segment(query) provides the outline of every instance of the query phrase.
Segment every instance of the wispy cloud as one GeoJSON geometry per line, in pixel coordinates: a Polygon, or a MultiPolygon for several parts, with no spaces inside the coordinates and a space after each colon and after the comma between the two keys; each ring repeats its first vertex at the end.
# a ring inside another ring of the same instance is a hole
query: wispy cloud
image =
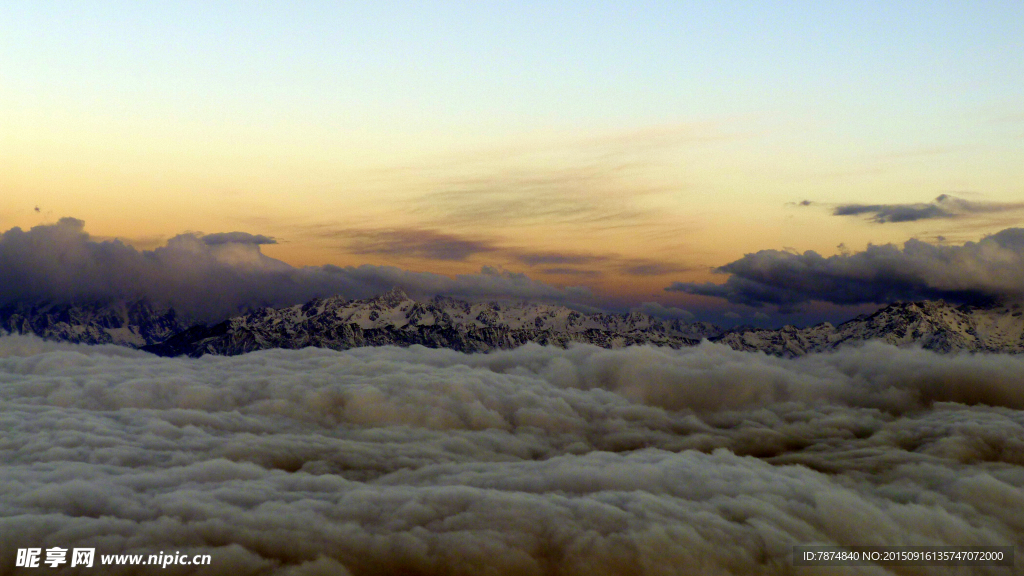
{"type": "Polygon", "coordinates": [[[665,191],[664,189],[648,185],[620,182],[628,171],[628,166],[606,167],[591,166],[540,170],[521,169],[497,172],[484,176],[447,182],[439,185],[437,190],[421,197],[417,202],[417,209],[433,218],[455,224],[546,225],[585,225],[591,228],[610,228],[638,225],[656,215],[656,211],[639,206],[637,200],[644,196],[665,191]]]}
{"type": "Polygon", "coordinates": [[[473,260],[502,261],[512,265],[518,264],[537,269],[543,273],[562,275],[598,276],[604,273],[614,273],[629,276],[661,276],[688,270],[689,267],[673,262],[628,257],[614,253],[594,253],[551,250],[540,250],[505,244],[494,238],[414,227],[381,229],[316,227],[314,232],[319,238],[343,239],[343,249],[349,253],[432,260],[465,262],[473,260]]]}
{"type": "Polygon", "coordinates": [[[620,273],[631,276],[659,276],[686,271],[691,268],[675,264],[650,260],[632,259],[623,263],[617,268],[620,273]]]}
{"type": "Polygon", "coordinates": [[[357,229],[339,230],[334,233],[339,236],[346,236],[350,239],[347,245],[348,252],[358,254],[375,254],[445,261],[463,261],[474,255],[499,250],[488,240],[471,238],[430,229],[412,228],[394,228],[381,230],[367,229],[357,229]]]}
{"type": "Polygon", "coordinates": [[[541,141],[466,154],[431,158],[429,162],[390,169],[387,176],[405,180],[418,189],[409,202],[409,211],[424,215],[420,225],[515,227],[538,225],[555,226],[581,226],[596,230],[643,226],[662,220],[666,210],[653,208],[646,199],[686,189],[686,182],[674,181],[670,183],[650,177],[661,168],[677,164],[682,153],[722,140],[731,140],[748,137],[745,133],[731,133],[716,123],[649,127],[644,129],[592,136],[550,137],[541,141]]]}
{"type": "Polygon", "coordinates": [[[603,272],[596,270],[592,270],[575,268],[561,267],[555,267],[551,268],[540,269],[542,273],[553,275],[587,277],[592,278],[601,276],[603,272]]]}
{"type": "Polygon", "coordinates": [[[836,207],[832,215],[841,216],[861,215],[868,214],[873,215],[870,219],[878,223],[889,223],[908,222],[926,219],[947,218],[952,218],[956,215],[935,204],[906,204],[884,205],[869,205],[852,204],[836,207]]]}
{"type": "Polygon", "coordinates": [[[601,255],[557,252],[553,251],[537,251],[535,252],[522,252],[515,255],[516,260],[530,266],[545,265],[581,265],[605,262],[611,258],[606,255],[601,255]]]}
{"type": "Polygon", "coordinates": [[[869,215],[871,220],[877,223],[889,223],[912,222],[920,220],[964,218],[981,214],[1011,212],[1024,210],[1024,203],[1004,203],[966,200],[943,193],[930,203],[890,204],[843,204],[833,208],[833,216],[869,215]]]}

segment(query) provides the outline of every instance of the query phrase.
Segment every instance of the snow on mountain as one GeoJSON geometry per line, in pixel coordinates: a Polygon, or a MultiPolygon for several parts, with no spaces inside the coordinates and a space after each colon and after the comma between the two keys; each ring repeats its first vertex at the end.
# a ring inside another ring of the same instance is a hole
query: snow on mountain
{"type": "Polygon", "coordinates": [[[337,349],[382,345],[420,345],[471,352],[513,348],[529,342],[565,346],[572,342],[583,342],[611,348],[639,344],[651,344],[675,347],[693,345],[715,329],[707,324],[690,325],[677,320],[664,321],[641,314],[586,314],[561,306],[532,303],[508,304],[467,302],[446,297],[437,297],[425,302],[414,301],[400,290],[393,290],[374,298],[352,302],[339,297],[312,300],[306,304],[280,309],[263,309],[208,327],[195,327],[161,344],[145,349],[164,355],[238,354],[268,348],[297,348],[313,346],[337,349]]]}
{"type": "Polygon", "coordinates": [[[186,325],[180,321],[173,310],[156,311],[147,302],[141,300],[133,302],[95,303],[80,305],[41,303],[32,304],[22,303],[0,307],[0,333],[33,334],[46,339],[87,344],[116,344],[136,348],[161,342],[184,329],[186,325]]]}
{"type": "Polygon", "coordinates": [[[860,316],[835,327],[827,323],[801,329],[790,326],[777,330],[759,329],[737,329],[711,339],[739,350],[760,351],[773,355],[792,357],[835,349],[841,345],[877,339],[898,346],[918,345],[926,349],[942,352],[966,351],[971,352],[1024,352],[1024,315],[1020,304],[1010,304],[988,308],[955,305],[940,301],[893,303],[869,315],[860,316]]]}
{"type": "Polygon", "coordinates": [[[533,303],[473,303],[441,296],[420,303],[396,289],[373,298],[353,301],[336,296],[281,309],[260,309],[211,326],[199,325],[186,328],[173,310],[157,311],[143,301],[86,305],[46,304],[19,304],[0,307],[0,331],[37,335],[47,339],[90,344],[119,344],[166,355],[239,354],[262,349],[316,347],[343,349],[363,346],[414,345],[474,352],[513,348],[530,342],[564,347],[576,341],[611,348],[643,344],[677,347],[693,345],[705,338],[738,349],[791,358],[876,339],[896,346],[917,346],[941,352],[1024,352],[1024,310],[1019,303],[986,308],[953,305],[940,301],[896,303],[836,326],[827,323],[805,328],[787,326],[778,330],[745,328],[724,331],[710,324],[663,320],[635,312],[627,314],[585,314],[563,306],[533,303]]]}

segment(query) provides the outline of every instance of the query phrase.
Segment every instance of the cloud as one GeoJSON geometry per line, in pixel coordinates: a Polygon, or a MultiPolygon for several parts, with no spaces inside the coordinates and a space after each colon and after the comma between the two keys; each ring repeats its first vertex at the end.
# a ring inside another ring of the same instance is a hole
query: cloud
{"type": "Polygon", "coordinates": [[[774,304],[787,308],[814,301],[842,304],[883,303],[902,300],[943,299],[948,301],[975,304],[1024,298],[1024,229],[1010,228],[976,242],[967,242],[962,245],[934,245],[913,239],[906,242],[902,249],[892,244],[870,246],[863,252],[845,253],[825,258],[812,250],[800,254],[774,250],[763,250],[717,268],[716,272],[731,275],[724,284],[673,283],[666,290],[724,298],[731,302],[752,305],[774,304]]]}
{"type": "Polygon", "coordinates": [[[260,245],[275,242],[269,237],[239,232],[202,235],[180,234],[154,250],[138,250],[117,240],[99,241],[89,236],[81,220],[65,218],[54,224],[36,226],[25,232],[17,227],[0,234],[0,306],[20,302],[46,301],[68,303],[145,298],[158,305],[171,306],[188,319],[212,321],[253,307],[294,305],[318,297],[341,295],[351,298],[367,298],[397,286],[415,297],[439,294],[475,299],[486,298],[537,299],[558,302],[590,297],[586,289],[562,289],[530,279],[525,275],[487,267],[478,274],[447,276],[383,266],[340,267],[327,265],[298,268],[260,253],[260,245]]]}
{"type": "Polygon", "coordinates": [[[693,320],[694,316],[692,313],[684,309],[676,307],[666,306],[656,302],[643,302],[639,307],[632,309],[652,317],[667,319],[679,319],[688,321],[693,320]]]}
{"type": "Polygon", "coordinates": [[[632,276],[659,276],[687,270],[687,268],[668,263],[646,260],[633,260],[623,264],[619,268],[619,272],[632,276]]]}
{"type": "MultiPolygon", "coordinates": [[[[658,276],[686,270],[686,267],[671,263],[645,259],[629,258],[614,254],[594,254],[566,253],[546,251],[509,250],[515,260],[531,266],[544,265],[567,265],[572,266],[591,265],[631,276],[658,276]]],[[[587,274],[591,275],[599,273],[593,270],[575,270],[563,267],[553,268],[565,273],[587,274]]]]}
{"type": "Polygon", "coordinates": [[[978,214],[1024,210],[1024,203],[1004,203],[971,201],[943,194],[930,203],[902,204],[847,204],[834,207],[833,216],[872,215],[870,219],[877,223],[891,223],[910,222],[928,219],[944,219],[961,218],[978,214]]]}
{"type": "Polygon", "coordinates": [[[643,205],[642,199],[679,190],[679,184],[669,185],[645,177],[653,167],[677,161],[677,151],[725,139],[743,138],[741,134],[728,134],[712,125],[658,127],[594,138],[573,139],[561,142],[535,143],[519,150],[506,148],[472,156],[433,160],[428,166],[410,167],[410,173],[420,180],[419,186],[429,191],[414,201],[415,210],[442,225],[467,224],[504,228],[536,225],[583,226],[594,229],[647,226],[662,219],[664,212],[643,205]]]}
{"type": "Polygon", "coordinates": [[[661,192],[657,189],[619,183],[629,171],[623,168],[601,168],[590,166],[547,171],[520,169],[438,184],[440,189],[422,196],[420,209],[440,221],[467,224],[485,223],[502,226],[555,225],[585,225],[589,228],[610,228],[641,225],[655,216],[657,212],[636,206],[635,197],[661,192]]]}
{"type": "Polygon", "coordinates": [[[459,236],[428,229],[404,228],[383,230],[350,230],[346,233],[354,239],[347,247],[350,252],[357,254],[375,254],[447,261],[463,261],[476,254],[494,252],[499,248],[484,240],[463,238],[459,236]]]}
{"type": "Polygon", "coordinates": [[[833,211],[833,215],[841,216],[873,214],[872,220],[878,223],[886,223],[907,222],[927,219],[952,218],[956,215],[935,204],[874,205],[861,205],[853,204],[839,206],[833,211]]]}
{"type": "Polygon", "coordinates": [[[574,276],[597,277],[602,275],[601,271],[574,268],[560,267],[556,267],[552,268],[545,268],[540,271],[546,274],[574,276]]]}
{"type": "Polygon", "coordinates": [[[273,238],[262,235],[257,235],[241,232],[229,232],[227,233],[215,233],[203,235],[199,238],[207,245],[237,244],[251,244],[255,245],[270,244],[275,244],[278,242],[273,238]]]}
{"type": "Polygon", "coordinates": [[[601,254],[532,249],[502,244],[496,240],[414,227],[383,229],[336,229],[318,226],[315,235],[321,238],[348,238],[345,250],[355,254],[370,254],[445,261],[468,261],[479,255],[486,255],[490,261],[496,260],[525,265],[530,267],[547,266],[538,270],[542,273],[562,275],[597,276],[605,272],[615,272],[631,276],[658,276],[686,270],[686,266],[646,259],[630,258],[614,253],[601,254]]]}
{"type": "MultiPolygon", "coordinates": [[[[527,347],[483,356],[416,348],[271,350],[242,356],[162,359],[122,348],[61,345],[22,336],[0,340],[0,458],[0,530],[5,536],[0,562],[12,567],[14,550],[26,547],[96,547],[97,554],[181,552],[212,555],[208,574],[566,574],[679,573],[680,567],[706,574],[787,574],[794,544],[887,545],[1024,545],[1024,364],[1021,356],[946,356],[876,344],[788,361],[705,343],[689,350],[527,347]]],[[[859,573],[883,574],[882,568],[864,567],[859,573]]]]}
{"type": "Polygon", "coordinates": [[[596,255],[590,254],[567,253],[548,251],[537,251],[533,252],[525,252],[515,255],[516,260],[531,266],[542,265],[581,265],[605,262],[610,258],[607,256],[596,255]]]}

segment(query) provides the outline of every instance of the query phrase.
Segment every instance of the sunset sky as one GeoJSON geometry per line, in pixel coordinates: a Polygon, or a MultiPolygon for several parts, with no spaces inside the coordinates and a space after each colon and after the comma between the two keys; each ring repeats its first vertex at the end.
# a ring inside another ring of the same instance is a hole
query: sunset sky
{"type": "Polygon", "coordinates": [[[346,2],[255,3],[243,2],[9,2],[0,5],[0,231],[57,225],[61,218],[77,218],[93,244],[117,240],[146,254],[187,233],[215,248],[240,244],[232,258],[261,253],[293,267],[369,265],[444,276],[522,278],[560,291],[578,289],[581,305],[619,311],[650,303],[691,312],[698,319],[774,322],[827,315],[840,304],[848,315],[891,294],[1015,296],[1024,285],[1000,272],[1024,260],[1024,237],[1003,230],[1024,226],[1024,10],[1022,2],[346,2]],[[757,275],[782,260],[812,251],[829,260],[824,275],[876,260],[880,245],[890,244],[899,258],[928,263],[914,277],[917,289],[862,299],[809,288],[797,296],[746,290],[737,278],[780,289],[757,275]],[[743,259],[766,249],[762,260],[743,259]]]}

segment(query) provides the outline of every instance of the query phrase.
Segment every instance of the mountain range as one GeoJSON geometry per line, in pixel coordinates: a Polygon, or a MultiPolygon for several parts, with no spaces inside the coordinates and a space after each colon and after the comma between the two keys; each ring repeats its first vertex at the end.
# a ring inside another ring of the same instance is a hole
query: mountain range
{"type": "Polygon", "coordinates": [[[827,323],[805,328],[787,326],[776,330],[748,328],[730,330],[710,339],[739,350],[760,351],[777,356],[792,357],[835,349],[842,345],[873,340],[878,340],[897,346],[917,345],[930,350],[946,353],[959,351],[976,352],[1024,353],[1024,317],[1021,304],[1010,304],[987,307],[949,304],[943,301],[894,302],[871,314],[859,316],[837,326],[827,323]]]}
{"type": "Polygon", "coordinates": [[[0,333],[33,334],[48,340],[88,344],[115,344],[137,348],[161,342],[186,329],[188,325],[180,320],[173,310],[167,309],[161,310],[155,309],[145,300],[129,302],[96,302],[81,304],[29,303],[17,303],[0,307],[0,333]]]}
{"type": "Polygon", "coordinates": [[[877,339],[898,346],[914,345],[941,352],[1024,352],[1024,317],[1020,303],[980,308],[937,301],[894,303],[836,326],[826,323],[804,328],[765,329],[746,327],[725,330],[708,323],[658,319],[638,312],[623,314],[583,313],[563,306],[533,303],[472,303],[441,296],[418,302],[397,289],[367,300],[349,300],[336,296],[278,309],[266,308],[242,314],[215,324],[187,326],[172,310],[158,309],[143,301],[72,306],[51,304],[11,305],[0,308],[0,331],[37,335],[46,339],[92,344],[120,344],[167,356],[233,355],[271,348],[300,348],[312,346],[342,350],[361,346],[414,345],[474,352],[513,348],[529,342],[565,347],[572,343],[586,343],[609,348],[646,344],[679,348],[707,339],[736,349],[789,357],[828,351],[844,345],[877,339]]]}
{"type": "Polygon", "coordinates": [[[702,339],[721,332],[711,324],[661,320],[642,314],[586,314],[561,306],[531,303],[505,304],[493,303],[472,303],[438,296],[424,302],[417,302],[398,289],[370,299],[353,301],[338,297],[312,300],[306,304],[279,309],[263,309],[229,319],[213,326],[196,326],[159,344],[145,347],[148,351],[167,356],[198,356],[209,353],[230,355],[270,348],[300,348],[308,346],[342,349],[364,346],[396,345],[400,346],[419,345],[473,352],[512,348],[531,342],[563,346],[576,342],[612,348],[638,344],[678,347],[694,345],[702,339]]]}

